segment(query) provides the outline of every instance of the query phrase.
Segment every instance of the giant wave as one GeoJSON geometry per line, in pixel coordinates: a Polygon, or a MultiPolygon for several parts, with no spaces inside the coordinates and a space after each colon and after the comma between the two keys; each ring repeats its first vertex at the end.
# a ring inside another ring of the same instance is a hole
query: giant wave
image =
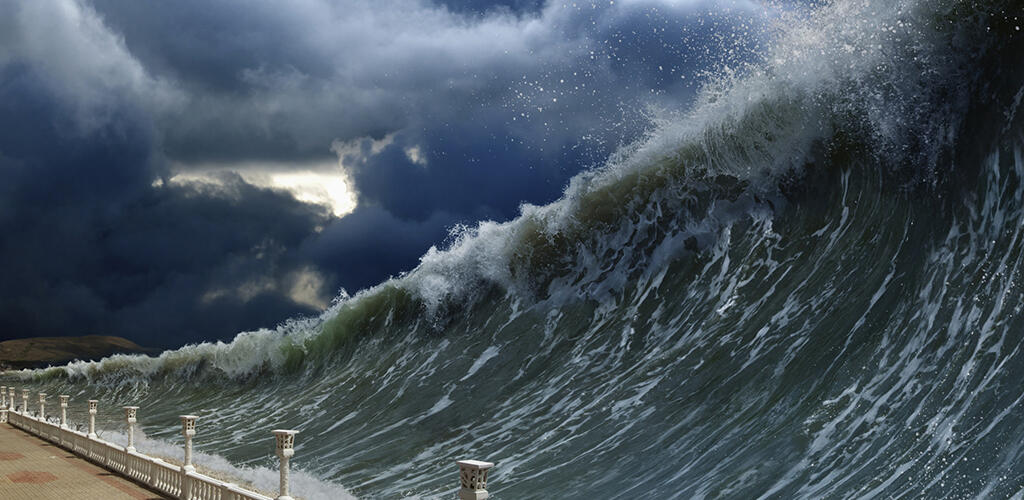
{"type": "Polygon", "coordinates": [[[188,408],[203,417],[197,447],[221,455],[236,466],[271,467],[264,435],[271,425],[302,429],[296,463],[312,483],[338,483],[364,498],[436,497],[453,492],[452,460],[472,457],[496,461],[490,489],[498,498],[797,497],[1020,497],[1024,492],[1024,288],[1024,151],[1021,7],[1012,1],[897,1],[853,0],[824,5],[805,18],[789,20],[762,60],[710,80],[688,114],[662,116],[646,138],[619,151],[602,167],[576,176],[555,204],[523,207],[520,217],[506,223],[485,222],[459,232],[448,249],[429,251],[415,270],[351,297],[342,296],[321,317],[294,319],[273,330],[242,333],[232,342],[189,346],[154,357],[126,356],[8,375],[61,393],[141,406],[140,423],[154,443],[176,443],[175,416],[188,408]]]}

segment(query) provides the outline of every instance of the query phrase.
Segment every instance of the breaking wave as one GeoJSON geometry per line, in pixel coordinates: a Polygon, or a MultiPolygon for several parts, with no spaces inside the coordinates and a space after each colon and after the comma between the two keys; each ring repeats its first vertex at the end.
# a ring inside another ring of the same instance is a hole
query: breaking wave
{"type": "Polygon", "coordinates": [[[781,22],[780,36],[755,64],[724,72],[707,84],[688,114],[661,116],[646,138],[618,151],[604,166],[574,177],[560,200],[545,206],[524,205],[516,220],[459,229],[448,249],[427,251],[416,270],[350,297],[342,296],[321,317],[290,320],[276,329],[242,333],[229,343],[191,345],[153,357],[127,356],[6,375],[73,396],[141,406],[140,423],[156,447],[176,445],[175,416],[187,409],[203,417],[196,448],[220,453],[227,468],[273,469],[266,432],[274,426],[301,429],[295,464],[308,475],[311,496],[336,497],[335,482],[362,498],[439,497],[455,490],[452,460],[471,457],[496,461],[490,491],[500,498],[774,497],[1021,497],[1024,486],[1024,352],[1021,271],[1024,254],[1024,129],[1019,112],[1024,89],[1020,6],[1011,1],[838,1],[781,22]]]}

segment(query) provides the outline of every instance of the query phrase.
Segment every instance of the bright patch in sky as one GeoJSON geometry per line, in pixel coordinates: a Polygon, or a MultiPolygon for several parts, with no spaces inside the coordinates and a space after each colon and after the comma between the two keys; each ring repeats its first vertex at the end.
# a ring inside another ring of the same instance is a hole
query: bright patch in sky
{"type": "MultiPolygon", "coordinates": [[[[205,165],[198,167],[189,167],[177,166],[178,172],[168,180],[173,183],[203,183],[217,185],[224,185],[223,175],[236,174],[249,184],[260,187],[287,191],[299,201],[328,207],[335,217],[342,217],[354,211],[356,204],[356,195],[350,188],[350,181],[344,171],[333,163],[315,164],[307,165],[305,169],[298,165],[290,164],[261,163],[240,165],[205,165]]],[[[159,185],[163,181],[157,181],[154,185],[159,185]]]]}
{"type": "Polygon", "coordinates": [[[304,202],[328,206],[336,217],[341,217],[350,213],[355,209],[356,204],[355,197],[349,188],[346,180],[341,173],[325,173],[309,171],[302,172],[285,172],[269,174],[268,183],[262,184],[254,175],[252,181],[243,174],[243,178],[248,182],[266,187],[286,190],[292,193],[295,198],[304,202]]]}

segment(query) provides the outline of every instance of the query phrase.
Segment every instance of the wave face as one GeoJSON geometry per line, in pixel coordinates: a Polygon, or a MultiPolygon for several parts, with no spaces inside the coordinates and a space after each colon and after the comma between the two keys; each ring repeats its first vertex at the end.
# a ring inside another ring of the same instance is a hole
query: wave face
{"type": "MultiPolygon", "coordinates": [[[[240,334],[232,343],[190,346],[154,357],[125,356],[8,376],[78,401],[95,396],[108,405],[137,404],[147,437],[170,446],[179,443],[176,415],[188,411],[201,416],[196,449],[221,455],[236,466],[271,469],[269,428],[300,428],[295,466],[306,473],[309,497],[336,497],[335,483],[364,498],[448,497],[456,490],[453,460],[472,457],[497,462],[489,488],[497,498],[1018,497],[1024,496],[1024,268],[1024,150],[1021,9],[1017,2],[902,1],[858,0],[824,5],[801,19],[789,19],[763,61],[709,83],[688,115],[664,118],[648,138],[619,152],[604,167],[575,177],[561,200],[545,207],[525,206],[517,220],[463,230],[448,250],[430,250],[416,270],[352,297],[341,297],[323,317],[290,321],[277,329],[240,334]]],[[[103,425],[118,429],[116,412],[109,410],[103,425]]]]}

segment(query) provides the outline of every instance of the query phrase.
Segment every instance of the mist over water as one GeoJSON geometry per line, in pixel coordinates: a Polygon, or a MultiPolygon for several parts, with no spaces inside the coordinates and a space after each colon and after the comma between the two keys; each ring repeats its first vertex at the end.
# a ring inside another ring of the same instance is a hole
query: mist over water
{"type": "Polygon", "coordinates": [[[548,206],[524,206],[520,217],[505,224],[486,222],[458,233],[449,249],[428,251],[414,271],[351,297],[340,297],[322,317],[291,320],[275,330],[242,333],[233,342],[190,346],[155,357],[127,356],[5,376],[73,399],[101,399],[108,434],[121,427],[115,407],[140,405],[141,451],[173,453],[180,441],[176,415],[187,412],[201,416],[195,445],[211,465],[274,489],[270,428],[300,429],[293,466],[303,472],[294,489],[310,498],[448,497],[456,491],[455,459],[474,458],[496,462],[488,487],[496,498],[910,497],[1006,498],[1024,495],[1024,343],[1020,268],[1024,257],[1024,152],[1021,8],[1016,2],[869,1],[838,1],[787,20],[761,62],[710,79],[689,114],[661,119],[649,137],[616,153],[604,167],[576,176],[561,199],[548,206]]]}

